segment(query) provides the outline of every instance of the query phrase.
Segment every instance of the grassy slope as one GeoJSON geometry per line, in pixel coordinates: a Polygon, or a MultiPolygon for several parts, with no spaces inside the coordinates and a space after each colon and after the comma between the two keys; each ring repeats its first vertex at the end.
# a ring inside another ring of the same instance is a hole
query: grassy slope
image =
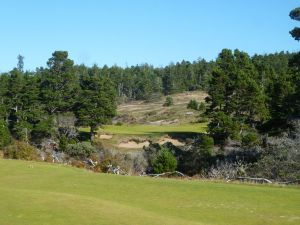
{"type": "Polygon", "coordinates": [[[33,225],[48,224],[72,224],[76,225],[89,224],[166,224],[232,224],[281,224],[300,224],[300,190],[296,188],[288,188],[218,183],[195,181],[185,181],[166,179],[159,179],[136,177],[126,177],[93,173],[83,170],[56,165],[42,163],[6,160],[0,160],[0,224],[6,225],[27,224],[33,225]]]}
{"type": "MultiPolygon", "coordinates": [[[[202,103],[207,94],[199,90],[193,92],[187,92],[171,95],[174,100],[174,105],[167,107],[163,107],[165,100],[165,96],[154,102],[134,101],[127,103],[118,106],[118,115],[128,115],[136,119],[136,124],[123,124],[122,126],[112,125],[103,126],[98,132],[100,134],[109,134],[113,135],[112,139],[106,140],[101,140],[104,147],[121,151],[135,151],[139,149],[124,149],[117,146],[121,142],[125,142],[131,139],[141,138],[154,142],[158,142],[160,138],[167,136],[177,139],[179,134],[195,133],[204,133],[207,129],[207,123],[194,123],[199,120],[199,116],[200,112],[191,109],[187,109],[187,105],[190,100],[194,99],[202,103]],[[159,121],[177,121],[177,123],[160,125],[149,124],[150,122],[159,121]],[[194,115],[186,115],[187,112],[192,112],[194,115]]],[[[80,131],[89,132],[89,128],[80,128],[80,131]]]]}
{"type": "Polygon", "coordinates": [[[152,122],[162,120],[173,121],[171,120],[177,119],[182,124],[196,121],[199,114],[199,112],[191,109],[187,109],[187,105],[190,100],[196,100],[199,102],[204,102],[204,100],[207,95],[204,91],[194,91],[192,92],[185,92],[171,95],[174,101],[174,105],[167,107],[163,107],[166,98],[165,96],[153,102],[135,101],[129,102],[118,106],[118,115],[129,115],[133,117],[137,120],[137,123],[152,122]],[[195,114],[187,116],[186,113],[188,112],[192,112],[195,114]]]}
{"type": "Polygon", "coordinates": [[[169,133],[183,133],[187,132],[196,133],[202,133],[206,131],[207,124],[205,123],[197,123],[195,124],[185,124],[163,125],[162,126],[156,125],[146,125],[142,124],[126,125],[118,126],[114,125],[110,125],[104,126],[101,130],[100,128],[100,132],[112,134],[118,134],[139,135],[151,135],[169,133]]]}

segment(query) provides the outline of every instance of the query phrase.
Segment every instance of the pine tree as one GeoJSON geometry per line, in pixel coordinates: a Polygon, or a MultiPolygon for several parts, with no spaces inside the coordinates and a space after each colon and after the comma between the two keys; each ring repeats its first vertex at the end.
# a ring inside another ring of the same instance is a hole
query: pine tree
{"type": "MultiPolygon", "coordinates": [[[[295,20],[300,21],[300,7],[298,8],[296,8],[291,11],[289,15],[291,19],[295,20]]],[[[295,40],[299,41],[300,39],[300,29],[299,27],[295,27],[294,29],[290,31],[290,33],[295,40]]]]}
{"type": "Polygon", "coordinates": [[[75,75],[74,64],[72,60],[68,59],[68,52],[62,51],[57,51],[52,54],[52,57],[48,60],[47,64],[49,68],[43,71],[41,82],[41,96],[45,105],[47,110],[50,114],[67,112],[71,110],[74,105],[78,91],[78,83],[75,75]]]}
{"type": "Polygon", "coordinates": [[[112,82],[107,78],[100,77],[93,74],[83,75],[80,80],[81,91],[78,99],[75,106],[75,114],[78,120],[77,121],[78,125],[90,127],[90,138],[92,142],[93,140],[95,131],[99,125],[102,125],[110,121],[112,117],[116,116],[116,94],[115,89],[112,82]]]}

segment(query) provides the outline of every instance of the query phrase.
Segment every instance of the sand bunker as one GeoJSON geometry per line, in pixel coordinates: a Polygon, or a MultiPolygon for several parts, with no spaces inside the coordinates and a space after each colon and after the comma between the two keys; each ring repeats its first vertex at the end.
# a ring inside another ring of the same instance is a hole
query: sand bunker
{"type": "Polygon", "coordinates": [[[144,147],[148,147],[150,143],[149,141],[145,141],[137,143],[137,142],[130,140],[132,141],[122,142],[117,146],[121,148],[136,149],[142,149],[144,147]]]}
{"type": "Polygon", "coordinates": [[[186,145],[182,142],[178,141],[178,140],[167,137],[163,137],[165,138],[160,139],[159,144],[162,145],[168,142],[172,143],[174,146],[182,146],[186,145]]]}
{"type": "Polygon", "coordinates": [[[113,135],[101,134],[100,136],[99,134],[99,139],[106,140],[112,139],[113,135]]]}

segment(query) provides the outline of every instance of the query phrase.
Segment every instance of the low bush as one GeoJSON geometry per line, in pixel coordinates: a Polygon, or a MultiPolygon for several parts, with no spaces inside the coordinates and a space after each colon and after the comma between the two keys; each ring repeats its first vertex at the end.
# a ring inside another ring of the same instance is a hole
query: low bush
{"type": "Polygon", "coordinates": [[[90,156],[94,153],[96,152],[96,148],[89,143],[85,142],[81,142],[83,143],[71,144],[69,144],[66,148],[66,153],[71,156],[74,157],[81,158],[85,158],[90,156]]]}
{"type": "Polygon", "coordinates": [[[256,133],[258,132],[252,131],[250,132],[249,132],[242,137],[242,142],[243,146],[254,146],[259,144],[259,135],[256,133]]]}
{"type": "Polygon", "coordinates": [[[172,97],[168,96],[167,98],[166,96],[166,100],[164,104],[163,105],[164,107],[168,107],[174,105],[174,102],[172,97]]]}
{"type": "Polygon", "coordinates": [[[16,159],[29,160],[38,160],[39,158],[37,151],[34,147],[24,142],[19,141],[15,141],[15,142],[8,146],[4,149],[4,158],[16,159]]]}
{"type": "Polygon", "coordinates": [[[71,163],[72,166],[79,168],[85,168],[85,163],[81,161],[77,160],[72,160],[71,163]]]}
{"type": "Polygon", "coordinates": [[[198,107],[198,110],[201,111],[205,111],[206,110],[206,106],[204,102],[201,102],[198,107]]]}
{"type": "Polygon", "coordinates": [[[177,166],[177,161],[173,154],[166,148],[163,147],[157,156],[152,163],[153,171],[155,173],[172,172],[176,170],[177,166]]]}
{"type": "Polygon", "coordinates": [[[199,108],[199,103],[195,100],[190,100],[187,106],[188,109],[198,110],[199,108]]]}

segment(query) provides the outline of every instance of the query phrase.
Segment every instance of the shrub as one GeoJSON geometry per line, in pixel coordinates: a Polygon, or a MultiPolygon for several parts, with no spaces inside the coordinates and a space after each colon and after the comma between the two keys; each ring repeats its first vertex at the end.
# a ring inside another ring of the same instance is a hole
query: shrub
{"type": "Polygon", "coordinates": [[[198,107],[198,110],[201,111],[205,111],[206,110],[206,106],[204,102],[201,102],[198,107]]]}
{"type": "Polygon", "coordinates": [[[259,144],[259,137],[256,131],[254,130],[252,131],[251,131],[246,134],[242,137],[242,142],[243,146],[247,146],[249,147],[254,146],[259,144]]]}
{"type": "Polygon", "coordinates": [[[190,175],[193,175],[207,169],[208,168],[213,164],[214,160],[213,151],[214,143],[213,138],[212,138],[207,135],[202,135],[200,139],[196,140],[194,144],[189,147],[189,151],[187,151],[185,156],[181,161],[180,165],[181,167],[181,172],[184,172],[190,175]]]}
{"type": "Polygon", "coordinates": [[[61,136],[60,134],[59,141],[59,145],[58,147],[59,151],[65,152],[67,148],[68,145],[71,144],[76,144],[76,140],[74,139],[68,138],[66,135],[62,134],[61,136]]]}
{"type": "Polygon", "coordinates": [[[42,120],[33,127],[31,134],[31,141],[37,142],[35,141],[41,140],[44,138],[49,138],[52,136],[53,132],[53,118],[51,117],[47,118],[42,120]]]}
{"type": "Polygon", "coordinates": [[[96,148],[91,145],[90,143],[83,142],[81,143],[73,144],[69,144],[66,149],[66,153],[73,157],[84,158],[91,156],[92,154],[96,152],[96,148]]]}
{"type": "Polygon", "coordinates": [[[241,162],[239,162],[231,163],[226,161],[220,161],[222,162],[217,162],[217,163],[207,170],[206,174],[201,174],[208,178],[219,179],[233,179],[240,176],[247,176],[246,172],[247,166],[241,162]]]}
{"type": "Polygon", "coordinates": [[[170,151],[166,148],[162,148],[162,149],[154,160],[152,164],[154,173],[172,172],[176,170],[177,166],[177,161],[176,159],[170,151]]]}
{"type": "Polygon", "coordinates": [[[0,121],[0,148],[4,147],[10,143],[11,141],[11,137],[5,121],[1,120],[0,121]]]}
{"type": "Polygon", "coordinates": [[[205,116],[203,116],[199,118],[197,122],[200,123],[205,123],[209,122],[209,118],[205,116]]]}
{"type": "Polygon", "coordinates": [[[63,136],[60,136],[59,141],[59,150],[61,151],[65,151],[67,147],[68,143],[68,140],[66,136],[65,135],[61,135],[63,136]]]}
{"type": "Polygon", "coordinates": [[[240,138],[240,124],[236,119],[231,117],[231,116],[226,114],[223,112],[218,112],[213,115],[213,117],[208,126],[210,135],[215,139],[216,144],[221,144],[223,145],[228,138],[230,138],[234,140],[239,140],[240,138]]]}
{"type": "Polygon", "coordinates": [[[124,124],[120,121],[119,120],[116,124],[116,126],[122,126],[124,124]]]}
{"type": "MultiPolygon", "coordinates": [[[[280,137],[267,137],[265,141],[265,145],[267,146],[261,154],[259,159],[249,168],[248,172],[251,176],[262,177],[270,179],[281,181],[291,181],[295,180],[300,179],[300,138],[298,135],[294,136],[290,135],[284,135],[280,137]]],[[[299,135],[299,128],[297,132],[299,135]]]]}
{"type": "Polygon", "coordinates": [[[14,143],[6,147],[4,151],[4,157],[7,158],[15,159],[30,160],[37,160],[38,158],[37,150],[32,146],[24,142],[19,141],[15,141],[14,143]]]}
{"type": "Polygon", "coordinates": [[[72,166],[79,168],[85,168],[85,166],[84,162],[83,162],[79,160],[72,160],[71,163],[72,166]]]}
{"type": "Polygon", "coordinates": [[[172,97],[168,96],[167,98],[166,96],[166,100],[164,104],[163,105],[163,106],[168,107],[175,104],[174,103],[174,102],[172,97]]]}
{"type": "Polygon", "coordinates": [[[205,157],[209,157],[211,156],[214,145],[214,141],[213,138],[207,135],[203,135],[201,139],[201,142],[199,146],[199,151],[201,155],[205,157]]]}
{"type": "Polygon", "coordinates": [[[197,110],[199,109],[199,103],[195,100],[190,100],[190,101],[187,106],[188,109],[192,109],[197,110]]]}

